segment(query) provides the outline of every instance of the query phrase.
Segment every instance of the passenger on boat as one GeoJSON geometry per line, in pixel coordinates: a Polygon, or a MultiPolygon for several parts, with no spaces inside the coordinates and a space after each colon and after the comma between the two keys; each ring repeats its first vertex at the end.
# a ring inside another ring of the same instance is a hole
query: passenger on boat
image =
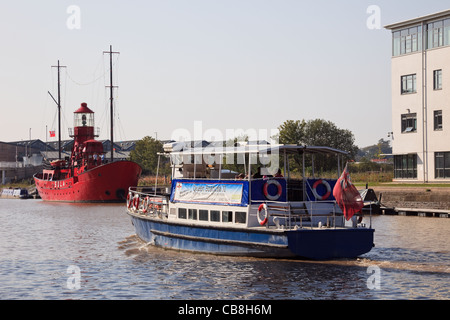
{"type": "Polygon", "coordinates": [[[252,175],[254,176],[251,176],[255,179],[263,178],[263,176],[261,174],[261,168],[262,170],[261,166],[259,166],[256,173],[252,175]]]}
{"type": "Polygon", "coordinates": [[[242,173],[239,174],[235,176],[237,177],[234,177],[238,180],[242,180],[246,178],[246,175],[242,173]]]}
{"type": "Polygon", "coordinates": [[[281,174],[281,170],[279,167],[275,175],[274,176],[275,178],[279,177],[283,177],[282,172],[281,174]]]}

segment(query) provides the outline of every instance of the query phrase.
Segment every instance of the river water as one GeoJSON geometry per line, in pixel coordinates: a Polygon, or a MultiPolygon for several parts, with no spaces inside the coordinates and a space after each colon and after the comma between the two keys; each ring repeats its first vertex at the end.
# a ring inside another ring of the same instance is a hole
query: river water
{"type": "Polygon", "coordinates": [[[371,221],[375,229],[375,249],[357,259],[321,262],[227,257],[179,252],[147,246],[134,236],[134,230],[122,204],[72,204],[50,203],[39,200],[28,200],[0,199],[0,299],[36,300],[45,299],[57,300],[72,299],[146,299],[207,300],[211,299],[254,300],[329,300],[428,299],[447,300],[450,296],[450,219],[401,216],[374,216],[371,221]]]}

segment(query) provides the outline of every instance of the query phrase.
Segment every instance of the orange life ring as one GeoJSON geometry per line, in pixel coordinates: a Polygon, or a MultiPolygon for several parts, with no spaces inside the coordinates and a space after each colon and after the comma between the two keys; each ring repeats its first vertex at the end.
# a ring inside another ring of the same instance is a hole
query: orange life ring
{"type": "Polygon", "coordinates": [[[264,203],[258,207],[257,217],[258,221],[262,227],[263,226],[268,222],[268,214],[267,205],[264,203]],[[260,216],[260,214],[263,209],[264,209],[265,215],[264,213],[264,218],[263,220],[260,216]]]}
{"type": "Polygon", "coordinates": [[[329,198],[331,194],[331,188],[329,184],[326,180],[324,180],[320,179],[316,181],[313,186],[312,191],[314,195],[317,200],[325,200],[329,198]],[[319,195],[316,189],[320,184],[323,184],[325,187],[327,191],[323,196],[319,195]]]}
{"type": "Polygon", "coordinates": [[[276,180],[269,180],[264,184],[263,191],[264,195],[268,200],[275,201],[279,199],[282,193],[282,188],[280,183],[276,180]],[[268,193],[268,189],[269,185],[272,185],[273,183],[276,187],[277,185],[277,194],[273,195],[271,195],[268,193]]]}

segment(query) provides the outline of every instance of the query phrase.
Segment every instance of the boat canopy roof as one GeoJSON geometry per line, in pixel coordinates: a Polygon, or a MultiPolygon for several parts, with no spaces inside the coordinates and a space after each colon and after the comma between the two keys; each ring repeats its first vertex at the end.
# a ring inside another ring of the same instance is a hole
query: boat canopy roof
{"type": "Polygon", "coordinates": [[[288,145],[280,144],[271,145],[269,144],[253,144],[224,147],[220,145],[216,147],[213,143],[205,147],[198,147],[183,149],[176,143],[165,144],[164,147],[165,152],[174,155],[190,155],[213,154],[217,155],[224,154],[268,154],[272,153],[301,154],[305,153],[310,154],[347,155],[349,152],[325,146],[310,146],[287,144],[288,145]]]}

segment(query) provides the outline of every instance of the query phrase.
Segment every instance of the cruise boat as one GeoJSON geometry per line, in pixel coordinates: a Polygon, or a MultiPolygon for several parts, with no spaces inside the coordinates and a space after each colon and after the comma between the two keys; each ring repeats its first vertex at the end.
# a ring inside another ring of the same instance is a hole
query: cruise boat
{"type": "Polygon", "coordinates": [[[171,249],[220,255],[285,258],[299,258],[317,260],[325,260],[345,258],[354,258],[369,252],[374,245],[374,230],[371,225],[371,216],[358,214],[347,220],[333,196],[333,189],[338,179],[323,179],[316,177],[312,169],[312,178],[294,178],[289,169],[289,161],[294,155],[303,161],[302,177],[306,177],[306,160],[312,161],[321,155],[336,158],[338,165],[338,177],[345,152],[328,147],[289,145],[250,144],[220,148],[180,148],[174,143],[164,145],[165,152],[159,155],[170,159],[172,174],[171,186],[166,188],[156,186],[148,187],[130,187],[127,199],[127,210],[138,237],[148,244],[171,249]],[[274,155],[279,157],[279,163],[284,163],[282,174],[270,173],[270,169],[253,176],[256,158],[263,159],[274,155]],[[244,172],[239,175],[222,171],[223,158],[235,154],[243,163],[244,172]]]}

